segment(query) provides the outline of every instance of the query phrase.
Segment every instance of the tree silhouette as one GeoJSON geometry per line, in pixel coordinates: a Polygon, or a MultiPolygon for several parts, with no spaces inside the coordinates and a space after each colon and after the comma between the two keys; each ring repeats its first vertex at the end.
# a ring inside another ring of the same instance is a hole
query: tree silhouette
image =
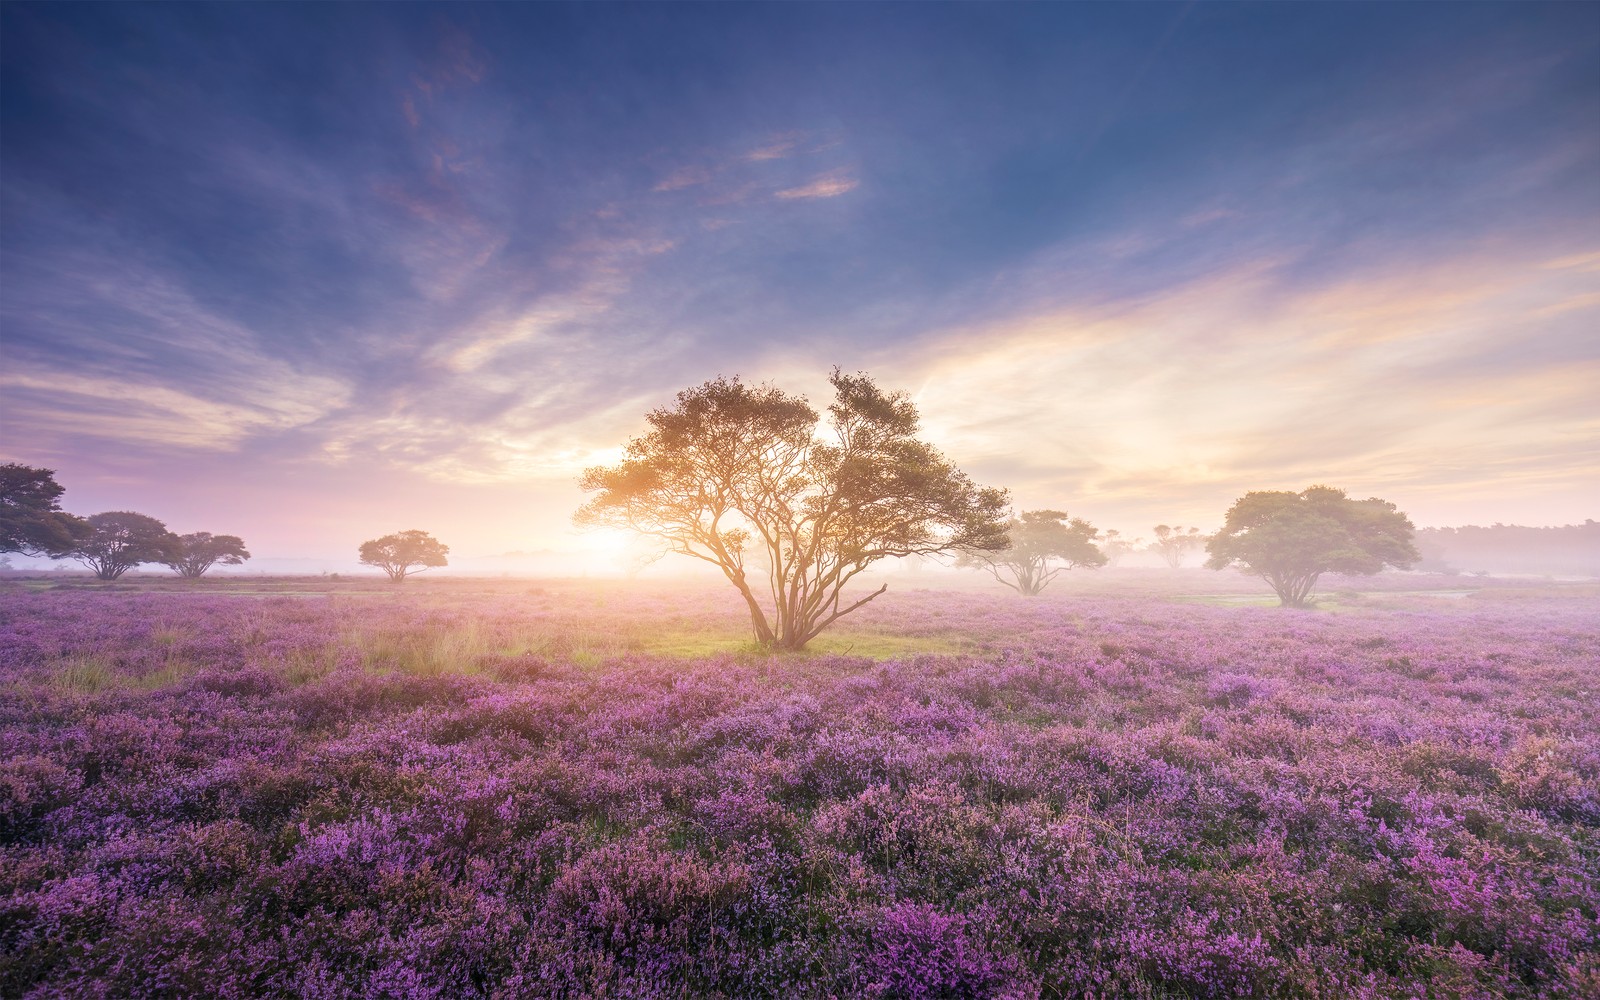
{"type": "Polygon", "coordinates": [[[251,558],[240,537],[229,535],[213,535],[208,532],[198,532],[178,536],[172,552],[163,563],[186,578],[199,578],[215,564],[238,565],[251,558]]]}
{"type": "Polygon", "coordinates": [[[722,377],[679,393],[675,405],[648,413],[649,433],[630,442],[620,465],[587,469],[579,485],[597,495],[574,516],[579,525],[624,527],[658,539],[666,549],[716,565],[745,601],[757,642],[772,648],[796,651],[834,622],[884,593],[886,585],[855,600],[843,599],[849,581],[879,559],[966,549],[994,549],[1004,546],[1005,491],[978,487],[931,446],[915,438],[919,416],[903,393],[882,391],[867,374],[846,375],[833,370],[828,440],[815,436],[819,417],[804,398],[722,377]]]}
{"type": "Polygon", "coordinates": [[[60,510],[58,499],[65,490],[54,479],[53,470],[8,463],[0,466],[0,553],[17,553],[55,558],[70,555],[77,544],[89,536],[91,529],[87,521],[60,510]]]}
{"type": "Polygon", "coordinates": [[[359,547],[360,562],[382,568],[393,582],[400,583],[410,574],[423,571],[427,568],[446,566],[449,548],[424,531],[408,530],[365,542],[359,547]]]}
{"type": "Polygon", "coordinates": [[[1262,491],[1247,493],[1228,510],[1223,528],[1207,542],[1209,568],[1222,569],[1237,562],[1272,585],[1283,606],[1307,607],[1316,579],[1324,572],[1371,575],[1388,566],[1407,568],[1420,557],[1413,543],[1414,526],[1392,503],[1376,498],[1359,501],[1349,499],[1342,490],[1319,485],[1300,492],[1262,491]]]}
{"type": "Polygon", "coordinates": [[[117,511],[95,514],[86,519],[91,533],[75,545],[70,555],[92,570],[101,580],[117,580],[128,570],[145,563],[163,563],[172,558],[178,538],[167,530],[164,523],[152,517],[134,512],[117,511]]]}
{"type": "Polygon", "coordinates": [[[1161,523],[1153,528],[1156,538],[1148,548],[1161,556],[1171,569],[1180,569],[1188,553],[1204,546],[1206,538],[1196,527],[1170,526],[1161,523]]]}
{"type": "Polygon", "coordinates": [[[996,580],[1026,596],[1036,596],[1059,574],[1077,566],[1098,567],[1106,564],[1108,558],[1094,544],[1097,532],[1089,522],[1068,516],[1067,512],[1055,510],[1024,511],[1007,525],[1008,548],[995,551],[963,551],[958,558],[958,565],[986,569],[996,580]]]}
{"type": "Polygon", "coordinates": [[[1117,566],[1123,556],[1137,551],[1143,542],[1142,538],[1125,539],[1117,529],[1107,529],[1100,534],[1098,547],[1107,558],[1107,565],[1113,567],[1117,566]]]}

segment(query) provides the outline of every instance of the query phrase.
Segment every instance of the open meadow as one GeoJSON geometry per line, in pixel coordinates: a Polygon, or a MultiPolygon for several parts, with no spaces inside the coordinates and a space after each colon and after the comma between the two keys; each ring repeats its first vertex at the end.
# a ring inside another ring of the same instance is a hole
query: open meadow
{"type": "Polygon", "coordinates": [[[0,996],[431,997],[1585,997],[1600,991],[1600,591],[1593,585],[1409,576],[1325,582],[1318,610],[1279,610],[1235,574],[1115,571],[1072,579],[1032,601],[993,590],[894,589],[799,655],[766,656],[747,645],[748,620],[727,588],[656,582],[218,578],[201,581],[8,579],[0,593],[0,996]]]}

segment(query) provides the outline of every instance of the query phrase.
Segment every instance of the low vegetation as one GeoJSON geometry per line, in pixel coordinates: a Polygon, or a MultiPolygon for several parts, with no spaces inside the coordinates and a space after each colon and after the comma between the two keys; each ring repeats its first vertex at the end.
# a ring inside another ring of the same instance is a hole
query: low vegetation
{"type": "Polygon", "coordinates": [[[0,995],[551,997],[1585,997],[1600,984],[1596,847],[1600,816],[1600,652],[1591,591],[1542,585],[1446,597],[1380,589],[1348,596],[1337,612],[1285,616],[1275,609],[1182,602],[1095,576],[1110,595],[890,592],[828,638],[872,652],[771,656],[750,647],[747,620],[718,595],[664,587],[426,581],[402,590],[357,583],[293,584],[311,596],[280,596],[239,583],[0,593],[0,995]]]}

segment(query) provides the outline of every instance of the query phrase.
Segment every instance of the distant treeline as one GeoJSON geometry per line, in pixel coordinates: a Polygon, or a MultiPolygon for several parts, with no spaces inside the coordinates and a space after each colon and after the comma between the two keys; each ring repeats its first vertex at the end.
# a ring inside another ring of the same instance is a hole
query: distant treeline
{"type": "Polygon", "coordinates": [[[1422,556],[1417,569],[1441,572],[1504,573],[1600,577],[1600,522],[1590,519],[1581,524],[1556,527],[1532,527],[1498,524],[1485,527],[1426,528],[1417,530],[1415,543],[1422,556]]]}

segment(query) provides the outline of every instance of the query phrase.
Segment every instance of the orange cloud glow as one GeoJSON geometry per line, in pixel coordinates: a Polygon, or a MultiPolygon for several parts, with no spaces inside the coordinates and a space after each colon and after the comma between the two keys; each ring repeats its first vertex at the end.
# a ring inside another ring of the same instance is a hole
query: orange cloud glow
{"type": "Polygon", "coordinates": [[[1012,487],[1023,506],[1062,505],[1110,516],[1213,524],[1231,499],[1249,488],[1299,488],[1316,481],[1413,503],[1415,517],[1441,524],[1514,488],[1535,504],[1546,493],[1553,511],[1588,489],[1600,496],[1600,365],[1561,358],[1561,334],[1530,335],[1519,350],[1506,348],[1507,330],[1530,329],[1558,305],[1563,320],[1600,329],[1600,309],[1583,258],[1554,267],[1534,259],[1465,259],[1400,275],[1353,279],[1318,288],[1286,288],[1272,265],[1246,266],[1134,304],[1063,309],[936,334],[918,349],[861,361],[892,384],[912,385],[929,435],[980,478],[1012,487]]]}

